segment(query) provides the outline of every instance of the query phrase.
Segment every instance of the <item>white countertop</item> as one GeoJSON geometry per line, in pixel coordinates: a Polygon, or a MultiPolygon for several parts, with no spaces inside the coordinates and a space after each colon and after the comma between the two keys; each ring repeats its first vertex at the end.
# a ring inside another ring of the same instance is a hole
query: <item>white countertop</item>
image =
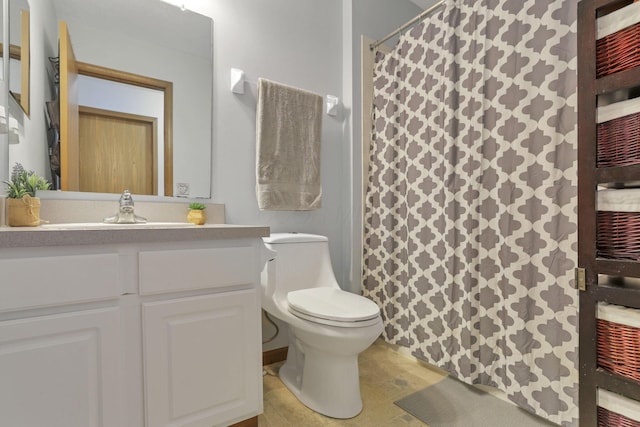
{"type": "Polygon", "coordinates": [[[186,241],[220,239],[257,238],[269,236],[270,230],[268,226],[239,225],[225,224],[207,224],[200,226],[186,224],[182,226],[155,224],[124,224],[120,225],[110,224],[88,226],[84,228],[77,226],[66,228],[64,224],[52,225],[46,227],[0,227],[0,248],[36,247],[57,246],[92,245],[134,243],[146,243],[168,241],[186,241]]]}

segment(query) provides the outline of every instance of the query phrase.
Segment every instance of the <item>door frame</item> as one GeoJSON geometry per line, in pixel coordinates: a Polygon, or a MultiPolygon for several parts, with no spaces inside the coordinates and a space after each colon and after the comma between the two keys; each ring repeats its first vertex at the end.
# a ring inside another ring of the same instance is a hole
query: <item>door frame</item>
{"type": "Polygon", "coordinates": [[[164,127],[163,131],[164,137],[164,196],[173,196],[173,82],[166,81],[123,71],[78,61],[76,62],[78,74],[146,88],[162,91],[164,95],[164,127]]]}

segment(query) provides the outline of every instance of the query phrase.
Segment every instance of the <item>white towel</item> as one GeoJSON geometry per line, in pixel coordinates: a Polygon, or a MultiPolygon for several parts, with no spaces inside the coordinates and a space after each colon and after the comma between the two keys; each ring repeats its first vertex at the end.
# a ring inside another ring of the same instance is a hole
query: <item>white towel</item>
{"type": "Polygon", "coordinates": [[[259,78],[256,132],[256,194],[260,210],[312,210],[321,207],[320,159],[321,155],[322,97],[317,94],[259,78]]]}

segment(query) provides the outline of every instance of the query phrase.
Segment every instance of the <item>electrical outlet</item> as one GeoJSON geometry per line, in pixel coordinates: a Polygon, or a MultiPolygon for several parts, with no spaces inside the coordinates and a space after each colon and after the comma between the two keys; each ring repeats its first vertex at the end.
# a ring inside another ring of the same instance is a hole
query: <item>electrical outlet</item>
{"type": "Polygon", "coordinates": [[[190,191],[189,184],[187,183],[176,183],[176,196],[180,197],[184,197],[189,196],[190,191]]]}

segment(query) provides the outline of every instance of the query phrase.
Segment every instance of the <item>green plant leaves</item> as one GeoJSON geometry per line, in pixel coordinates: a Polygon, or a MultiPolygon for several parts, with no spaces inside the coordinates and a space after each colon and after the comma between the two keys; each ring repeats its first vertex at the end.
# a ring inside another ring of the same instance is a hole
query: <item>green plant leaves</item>
{"type": "Polygon", "coordinates": [[[10,181],[4,181],[7,186],[7,198],[21,198],[25,195],[29,195],[34,198],[37,190],[47,190],[52,186],[45,178],[41,177],[32,171],[26,171],[18,162],[12,172],[10,181]]]}

